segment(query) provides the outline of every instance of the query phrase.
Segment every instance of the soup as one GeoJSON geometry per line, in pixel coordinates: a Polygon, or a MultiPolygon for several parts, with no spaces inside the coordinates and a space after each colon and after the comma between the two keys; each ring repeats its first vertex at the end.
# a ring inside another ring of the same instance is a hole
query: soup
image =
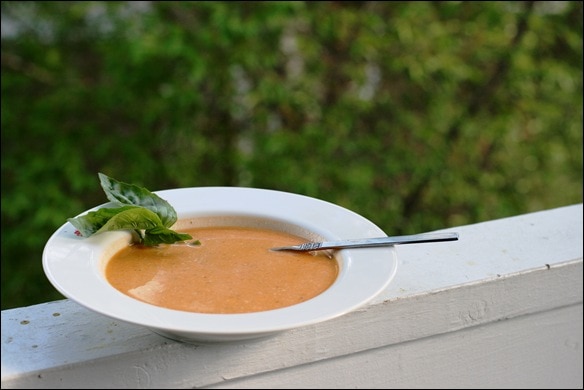
{"type": "Polygon", "coordinates": [[[307,240],[291,234],[273,230],[244,227],[204,227],[183,229],[181,231],[200,241],[200,245],[175,244],[158,247],[128,246],[115,253],[106,265],[105,272],[106,278],[111,285],[125,294],[147,303],[172,309],[202,313],[238,313],[255,312],[276,309],[300,303],[319,295],[333,284],[339,271],[337,262],[324,252],[280,252],[268,250],[273,247],[299,244],[307,240]]]}

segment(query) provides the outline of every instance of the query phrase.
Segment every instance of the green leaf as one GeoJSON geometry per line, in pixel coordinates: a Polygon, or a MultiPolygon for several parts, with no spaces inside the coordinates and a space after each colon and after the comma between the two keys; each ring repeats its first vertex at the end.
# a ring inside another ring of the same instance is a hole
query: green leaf
{"type": "Polygon", "coordinates": [[[144,236],[143,240],[143,244],[147,246],[151,246],[161,244],[171,244],[175,242],[189,240],[193,237],[185,233],[179,233],[162,226],[158,226],[151,229],[146,230],[144,236]]]}
{"type": "Polygon", "coordinates": [[[138,186],[118,181],[102,173],[98,173],[101,185],[105,192],[108,199],[121,207],[105,207],[68,220],[79,232],[83,236],[88,236],[109,231],[122,230],[131,230],[136,232],[135,241],[147,246],[151,246],[164,243],[169,244],[179,241],[185,241],[193,238],[188,234],[175,232],[169,228],[177,219],[176,211],[169,203],[148,190],[138,186]]]}
{"type": "Polygon", "coordinates": [[[110,201],[139,206],[147,208],[159,216],[161,221],[164,226],[169,227],[173,225],[177,219],[177,214],[173,207],[165,200],[161,198],[147,189],[139,186],[118,181],[102,173],[98,173],[101,185],[107,197],[110,201]]]}
{"type": "Polygon", "coordinates": [[[141,207],[133,207],[127,208],[113,216],[95,233],[101,233],[106,231],[125,230],[144,230],[153,229],[158,227],[162,227],[162,223],[158,215],[147,208],[141,207]]]}
{"type": "Polygon", "coordinates": [[[101,208],[95,211],[91,211],[83,215],[73,218],[68,218],[67,221],[71,223],[79,232],[82,236],[87,237],[97,232],[112,218],[118,214],[129,210],[138,208],[138,206],[121,206],[123,207],[111,208],[101,208]]]}

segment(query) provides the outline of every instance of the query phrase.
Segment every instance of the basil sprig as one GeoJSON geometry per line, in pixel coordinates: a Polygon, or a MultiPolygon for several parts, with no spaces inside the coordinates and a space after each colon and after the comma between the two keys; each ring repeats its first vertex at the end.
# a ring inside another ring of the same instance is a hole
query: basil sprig
{"type": "Polygon", "coordinates": [[[148,246],[154,246],[160,244],[170,244],[180,241],[185,241],[193,238],[189,234],[179,233],[169,228],[177,221],[177,215],[175,209],[165,200],[145,188],[118,181],[102,173],[98,173],[101,185],[108,199],[116,205],[116,207],[104,207],[77,217],[67,219],[77,230],[80,235],[86,237],[107,231],[122,230],[131,230],[136,232],[135,236],[138,243],[148,246]]]}

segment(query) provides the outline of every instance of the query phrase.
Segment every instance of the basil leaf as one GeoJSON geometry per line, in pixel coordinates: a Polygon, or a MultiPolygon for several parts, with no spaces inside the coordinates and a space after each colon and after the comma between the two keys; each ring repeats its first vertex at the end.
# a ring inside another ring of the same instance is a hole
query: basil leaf
{"type": "Polygon", "coordinates": [[[114,215],[95,233],[101,233],[106,231],[121,230],[146,230],[158,227],[162,227],[162,223],[158,215],[147,208],[141,207],[130,207],[114,215]]]}
{"type": "Polygon", "coordinates": [[[100,230],[111,218],[120,213],[122,213],[130,209],[138,208],[138,206],[121,206],[123,207],[111,208],[101,208],[95,211],[91,211],[83,215],[73,218],[69,218],[67,219],[79,232],[82,236],[88,237],[100,230]]]}
{"type": "Polygon", "coordinates": [[[151,229],[147,229],[144,233],[143,244],[147,246],[151,246],[161,244],[171,244],[178,241],[184,241],[192,239],[191,235],[184,233],[179,233],[167,228],[163,226],[158,226],[151,229]]]}
{"type": "Polygon", "coordinates": [[[118,181],[102,173],[98,173],[101,185],[107,197],[110,201],[144,207],[150,210],[159,216],[162,224],[167,227],[172,226],[177,220],[177,214],[173,207],[165,200],[145,188],[130,184],[118,181]]]}
{"type": "Polygon", "coordinates": [[[83,236],[90,236],[97,233],[118,230],[134,230],[134,241],[147,246],[162,244],[171,244],[178,241],[185,241],[193,238],[188,234],[175,232],[169,228],[177,221],[177,215],[175,210],[169,203],[147,189],[131,184],[120,182],[102,173],[98,173],[101,185],[108,199],[120,207],[104,207],[77,217],[67,219],[77,230],[76,234],[83,236]]]}

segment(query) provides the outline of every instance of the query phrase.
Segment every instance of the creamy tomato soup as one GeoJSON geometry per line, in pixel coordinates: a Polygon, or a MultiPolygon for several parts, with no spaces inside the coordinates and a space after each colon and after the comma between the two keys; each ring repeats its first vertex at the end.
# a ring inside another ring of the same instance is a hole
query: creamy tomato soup
{"type": "Polygon", "coordinates": [[[242,227],[206,227],[180,229],[200,241],[201,245],[193,246],[182,244],[165,245],[160,247],[146,247],[134,245],[123,248],[110,259],[105,268],[106,278],[113,287],[130,296],[151,304],[173,309],[202,313],[239,313],[263,311],[294,305],[317,296],[331,286],[338,274],[338,263],[323,252],[304,253],[269,251],[271,247],[300,244],[306,240],[291,234],[272,230],[242,227]]]}

